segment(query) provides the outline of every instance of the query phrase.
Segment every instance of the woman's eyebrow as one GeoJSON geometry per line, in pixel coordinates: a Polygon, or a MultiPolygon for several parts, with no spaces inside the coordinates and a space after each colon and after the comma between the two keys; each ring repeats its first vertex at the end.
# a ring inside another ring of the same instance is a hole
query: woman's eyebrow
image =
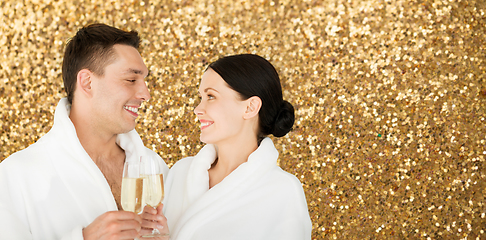
{"type": "Polygon", "coordinates": [[[210,90],[212,90],[216,92],[218,92],[216,89],[209,87],[205,89],[204,88],[204,92],[206,92],[210,90]]]}

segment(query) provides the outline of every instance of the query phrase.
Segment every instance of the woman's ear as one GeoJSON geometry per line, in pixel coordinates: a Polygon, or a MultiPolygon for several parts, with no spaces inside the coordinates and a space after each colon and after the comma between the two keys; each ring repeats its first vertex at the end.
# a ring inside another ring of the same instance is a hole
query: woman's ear
{"type": "Polygon", "coordinates": [[[79,71],[77,75],[77,84],[76,89],[81,92],[83,92],[80,94],[91,96],[92,94],[92,90],[91,92],[92,86],[92,77],[93,73],[89,70],[87,69],[83,69],[79,71]]]}
{"type": "Polygon", "coordinates": [[[244,119],[248,119],[258,116],[259,111],[261,107],[262,103],[261,99],[257,96],[253,96],[246,100],[245,101],[247,102],[245,114],[244,115],[244,119]]]}

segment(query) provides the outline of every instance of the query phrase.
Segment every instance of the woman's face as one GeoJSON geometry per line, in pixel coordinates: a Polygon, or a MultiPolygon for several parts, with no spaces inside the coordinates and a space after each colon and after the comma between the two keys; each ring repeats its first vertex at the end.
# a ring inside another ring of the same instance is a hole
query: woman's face
{"type": "Polygon", "coordinates": [[[247,101],[241,100],[239,94],[228,86],[222,77],[210,68],[203,74],[199,89],[199,93],[201,101],[194,111],[200,122],[201,133],[200,140],[208,144],[230,143],[235,142],[240,134],[244,134],[245,125],[243,116],[247,107],[247,101]]]}

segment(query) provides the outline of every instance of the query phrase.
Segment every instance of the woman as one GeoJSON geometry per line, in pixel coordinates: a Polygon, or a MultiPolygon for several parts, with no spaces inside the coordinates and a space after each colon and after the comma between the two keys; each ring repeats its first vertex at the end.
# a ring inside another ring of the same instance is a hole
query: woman
{"type": "Polygon", "coordinates": [[[298,179],[277,166],[278,153],[271,139],[265,136],[272,134],[276,137],[282,137],[290,131],[294,122],[294,110],[292,105],[283,99],[279,77],[274,67],[264,58],[250,54],[244,54],[224,57],[209,65],[202,78],[199,89],[201,101],[194,111],[200,122],[201,131],[200,140],[206,144],[196,156],[180,160],[170,170],[166,183],[165,217],[167,217],[172,239],[182,240],[189,239],[266,239],[311,239],[311,223],[302,186],[298,179]]]}

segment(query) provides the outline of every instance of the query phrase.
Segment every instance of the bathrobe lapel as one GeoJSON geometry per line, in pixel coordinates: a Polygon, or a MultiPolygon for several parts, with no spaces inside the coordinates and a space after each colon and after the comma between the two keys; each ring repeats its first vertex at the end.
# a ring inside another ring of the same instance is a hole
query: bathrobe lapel
{"type": "Polygon", "coordinates": [[[209,181],[208,170],[211,164],[216,159],[216,152],[213,145],[206,145],[194,158],[188,170],[186,185],[184,188],[187,201],[184,204],[185,211],[178,223],[176,229],[170,229],[174,239],[189,239],[194,232],[192,230],[197,228],[214,217],[227,214],[235,207],[239,207],[238,200],[244,194],[248,194],[248,189],[258,183],[259,179],[272,169],[277,167],[276,164],[278,156],[278,152],[270,139],[266,138],[262,142],[259,148],[249,156],[248,161],[242,164],[218,184],[208,190],[209,186],[209,181]]]}

